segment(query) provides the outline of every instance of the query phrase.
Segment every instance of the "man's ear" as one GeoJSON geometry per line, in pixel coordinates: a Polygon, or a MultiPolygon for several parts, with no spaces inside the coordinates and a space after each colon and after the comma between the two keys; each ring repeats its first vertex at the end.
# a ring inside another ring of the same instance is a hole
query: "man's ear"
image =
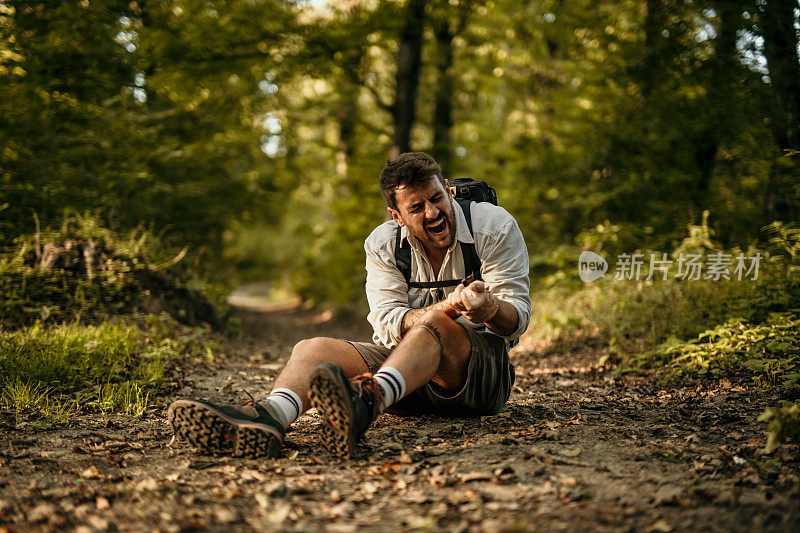
{"type": "Polygon", "coordinates": [[[450,183],[448,179],[444,180],[445,189],[448,193],[452,200],[453,197],[454,199],[454,191],[452,187],[451,189],[450,183]]]}
{"type": "Polygon", "coordinates": [[[387,207],[387,210],[394,221],[401,227],[405,226],[405,224],[399,212],[393,208],[387,207]]]}

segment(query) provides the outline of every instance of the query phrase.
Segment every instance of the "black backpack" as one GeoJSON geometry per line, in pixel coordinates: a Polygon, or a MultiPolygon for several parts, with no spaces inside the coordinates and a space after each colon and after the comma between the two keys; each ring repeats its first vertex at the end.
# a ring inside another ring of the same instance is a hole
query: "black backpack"
{"type": "MultiPolygon", "coordinates": [[[[468,178],[457,178],[450,181],[451,189],[465,216],[470,233],[473,234],[470,206],[472,202],[488,202],[498,206],[496,191],[484,181],[478,181],[468,178]]],[[[409,288],[440,288],[458,286],[463,280],[447,280],[428,282],[410,281],[411,273],[411,250],[409,245],[402,246],[401,229],[398,225],[396,232],[395,250],[394,250],[397,267],[403,275],[409,288]]],[[[470,277],[474,280],[481,279],[481,262],[476,250],[474,243],[465,243],[460,243],[465,264],[466,277],[470,277]]],[[[443,293],[440,291],[438,300],[443,298],[443,293]]]]}

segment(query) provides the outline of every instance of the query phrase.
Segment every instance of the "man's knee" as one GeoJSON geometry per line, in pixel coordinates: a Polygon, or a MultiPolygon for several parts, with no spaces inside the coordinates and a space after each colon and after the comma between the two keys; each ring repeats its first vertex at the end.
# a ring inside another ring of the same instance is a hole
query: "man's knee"
{"type": "Polygon", "coordinates": [[[422,317],[419,323],[427,323],[442,329],[450,329],[457,325],[456,321],[441,310],[428,310],[422,317]]]}
{"type": "Polygon", "coordinates": [[[441,342],[445,351],[452,351],[447,348],[457,348],[464,344],[465,339],[468,343],[468,337],[464,328],[444,312],[437,310],[430,310],[423,315],[422,319],[418,322],[418,326],[428,330],[435,338],[441,342]]]}
{"type": "Polygon", "coordinates": [[[294,358],[318,358],[321,354],[325,354],[330,352],[332,348],[332,344],[336,342],[335,339],[324,337],[316,337],[302,340],[294,345],[291,355],[294,358]]]}

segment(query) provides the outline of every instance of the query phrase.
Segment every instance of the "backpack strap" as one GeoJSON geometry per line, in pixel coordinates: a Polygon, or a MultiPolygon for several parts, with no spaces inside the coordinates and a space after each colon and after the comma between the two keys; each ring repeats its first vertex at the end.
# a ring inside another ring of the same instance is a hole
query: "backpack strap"
{"type": "MultiPolygon", "coordinates": [[[[481,269],[482,263],[477,253],[476,248],[474,243],[467,243],[461,242],[462,255],[464,259],[465,269],[465,278],[474,273],[476,281],[482,279],[481,274],[481,269]]],[[[459,199],[457,201],[461,207],[466,219],[470,235],[474,236],[471,215],[471,200],[463,200],[459,199]]]]}
{"type": "Polygon", "coordinates": [[[403,275],[407,284],[410,282],[411,268],[411,253],[410,246],[403,247],[402,244],[401,227],[398,225],[396,229],[396,237],[394,253],[397,267],[403,275]]]}
{"type": "MultiPolygon", "coordinates": [[[[397,268],[403,275],[409,288],[438,288],[458,286],[462,280],[448,280],[428,282],[410,281],[411,273],[411,250],[409,245],[402,246],[401,226],[397,226],[396,232],[395,247],[394,251],[397,268]]],[[[465,266],[465,278],[474,273],[476,279],[482,279],[480,274],[481,262],[476,250],[475,243],[460,243],[465,266]]],[[[471,201],[459,199],[457,200],[464,213],[470,234],[473,235],[470,207],[471,201]]]]}

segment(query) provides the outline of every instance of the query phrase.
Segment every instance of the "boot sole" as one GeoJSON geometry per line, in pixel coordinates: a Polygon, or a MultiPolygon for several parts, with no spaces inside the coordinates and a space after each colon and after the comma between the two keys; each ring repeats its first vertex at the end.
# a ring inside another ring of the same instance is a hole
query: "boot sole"
{"type": "Polygon", "coordinates": [[[271,458],[278,457],[281,453],[282,439],[277,431],[266,425],[255,423],[248,423],[233,419],[213,407],[194,400],[177,400],[168,408],[168,420],[177,439],[208,453],[254,458],[264,457],[271,458]]]}
{"type": "Polygon", "coordinates": [[[323,421],[320,437],[321,443],[336,457],[340,459],[349,459],[352,454],[354,444],[356,440],[351,431],[352,427],[353,416],[346,386],[335,371],[323,366],[315,369],[310,380],[309,395],[311,406],[317,409],[319,415],[323,421]]]}

